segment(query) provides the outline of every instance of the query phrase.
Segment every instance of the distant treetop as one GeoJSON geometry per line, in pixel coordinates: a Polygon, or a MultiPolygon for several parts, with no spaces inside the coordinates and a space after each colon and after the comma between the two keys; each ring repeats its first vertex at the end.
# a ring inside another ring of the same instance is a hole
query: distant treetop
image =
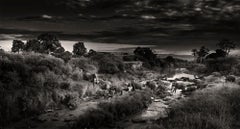
{"type": "Polygon", "coordinates": [[[79,42],[75,44],[74,43],[73,50],[73,54],[76,56],[84,56],[82,55],[86,54],[87,50],[83,42],[79,42]]]}

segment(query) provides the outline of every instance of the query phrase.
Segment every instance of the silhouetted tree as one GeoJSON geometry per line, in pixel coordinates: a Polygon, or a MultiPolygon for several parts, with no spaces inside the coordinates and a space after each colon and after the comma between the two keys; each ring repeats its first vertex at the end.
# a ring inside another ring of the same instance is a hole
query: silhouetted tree
{"type": "Polygon", "coordinates": [[[203,62],[205,57],[207,56],[205,55],[208,55],[210,50],[204,46],[202,46],[198,52],[198,62],[202,63],[203,62]]]}
{"type": "Polygon", "coordinates": [[[227,39],[224,39],[220,41],[217,45],[219,48],[220,46],[220,49],[224,50],[227,54],[228,56],[229,54],[231,51],[231,50],[236,48],[236,43],[227,39]]]}
{"type": "Polygon", "coordinates": [[[31,40],[28,40],[24,48],[25,51],[31,51],[36,52],[40,52],[40,45],[41,45],[39,41],[35,39],[31,40]]]}
{"type": "Polygon", "coordinates": [[[61,46],[57,48],[56,49],[54,52],[55,53],[61,53],[65,52],[65,49],[61,46]]]}
{"type": "Polygon", "coordinates": [[[221,49],[217,49],[215,53],[212,53],[207,56],[206,59],[216,59],[224,57],[226,57],[227,53],[221,49]]]}
{"type": "Polygon", "coordinates": [[[89,58],[90,57],[96,55],[97,53],[95,50],[91,49],[90,49],[88,53],[89,58]]]}
{"type": "Polygon", "coordinates": [[[197,61],[198,63],[202,63],[204,59],[209,53],[209,49],[204,46],[202,46],[199,50],[195,49],[192,50],[193,55],[196,57],[197,57],[197,61]]]}
{"type": "Polygon", "coordinates": [[[62,53],[61,57],[65,62],[69,61],[72,57],[72,53],[68,51],[66,51],[62,53]]]}
{"type": "Polygon", "coordinates": [[[156,54],[154,54],[152,50],[149,48],[144,48],[138,47],[134,50],[134,54],[139,57],[141,58],[141,57],[147,60],[152,60],[156,59],[156,54]]]}
{"type": "Polygon", "coordinates": [[[125,69],[124,63],[123,63],[122,59],[118,57],[113,54],[107,53],[97,53],[96,55],[91,57],[91,60],[97,62],[97,65],[99,69],[98,72],[101,73],[115,74],[116,73],[123,72],[125,69]]]}
{"type": "Polygon", "coordinates": [[[198,56],[198,50],[196,49],[192,49],[192,51],[191,51],[193,56],[194,56],[196,60],[198,56]]]}
{"type": "Polygon", "coordinates": [[[157,58],[156,54],[154,54],[151,48],[147,48],[137,47],[134,51],[134,53],[138,60],[140,60],[150,64],[152,66],[154,66],[156,63],[156,58],[157,58]]]}
{"type": "Polygon", "coordinates": [[[83,42],[79,42],[75,44],[74,43],[73,50],[73,54],[77,56],[83,56],[87,51],[87,50],[83,42]]]}
{"type": "Polygon", "coordinates": [[[220,49],[218,49],[217,48],[216,53],[218,56],[219,57],[226,57],[227,55],[227,54],[224,50],[220,49]]]}
{"type": "Polygon", "coordinates": [[[47,33],[43,34],[42,34],[37,37],[37,38],[41,45],[40,46],[40,53],[45,53],[49,54],[50,52],[54,52],[56,50],[60,47],[61,47],[61,45],[59,41],[56,36],[56,35],[51,34],[47,33]]]}
{"type": "Polygon", "coordinates": [[[165,59],[165,61],[167,61],[169,63],[175,63],[175,59],[171,56],[167,56],[165,59]]]}
{"type": "Polygon", "coordinates": [[[175,59],[171,56],[167,56],[164,60],[166,61],[169,71],[169,73],[171,69],[170,68],[174,66],[175,62],[175,59]]]}
{"type": "Polygon", "coordinates": [[[0,45],[0,52],[4,52],[4,51],[0,45]]]}
{"type": "Polygon", "coordinates": [[[198,54],[200,57],[204,57],[209,53],[209,49],[204,46],[202,46],[198,52],[198,54]]]}
{"type": "Polygon", "coordinates": [[[24,49],[24,42],[20,40],[13,40],[12,49],[11,47],[12,52],[18,52],[18,53],[24,49]]]}

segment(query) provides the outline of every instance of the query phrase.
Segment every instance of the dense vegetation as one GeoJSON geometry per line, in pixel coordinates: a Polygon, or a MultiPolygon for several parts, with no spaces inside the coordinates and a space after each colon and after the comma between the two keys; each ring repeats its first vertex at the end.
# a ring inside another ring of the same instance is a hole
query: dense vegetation
{"type": "Polygon", "coordinates": [[[206,89],[195,93],[195,94],[186,100],[181,101],[173,106],[173,108],[170,113],[168,118],[158,121],[159,126],[162,129],[230,129],[239,121],[240,117],[239,107],[240,99],[239,92],[240,94],[240,87],[236,85],[230,83],[225,86],[206,89]]]}
{"type": "Polygon", "coordinates": [[[118,121],[126,117],[130,116],[139,112],[146,108],[151,101],[151,96],[152,94],[150,90],[145,90],[147,91],[137,91],[126,96],[115,98],[109,102],[102,102],[98,104],[99,108],[95,109],[91,109],[84,114],[86,115],[80,117],[77,122],[74,126],[73,128],[75,129],[84,128],[90,129],[95,128],[99,128],[105,126],[105,127],[113,125],[114,127],[114,122],[118,121]]]}
{"type": "Polygon", "coordinates": [[[0,109],[1,113],[1,117],[6,119],[1,119],[1,123],[7,123],[11,121],[22,119],[24,117],[35,115],[42,113],[47,110],[51,109],[50,110],[61,107],[63,105],[72,108],[75,106],[75,99],[82,95],[82,91],[83,87],[77,82],[82,78],[75,78],[76,74],[80,77],[82,73],[75,68],[70,65],[65,64],[63,60],[47,55],[31,53],[18,54],[0,53],[0,80],[1,94],[3,97],[0,101],[1,106],[0,109]],[[74,90],[75,88],[80,90],[74,90]]]}
{"type": "Polygon", "coordinates": [[[215,52],[210,52],[210,51],[207,47],[203,46],[198,50],[199,49],[194,49],[192,50],[192,54],[195,58],[195,62],[192,63],[192,65],[187,66],[190,70],[196,72],[196,74],[206,74],[208,75],[214,72],[218,72],[223,75],[239,75],[239,67],[240,63],[239,62],[239,58],[237,57],[230,56],[230,52],[237,47],[237,44],[233,41],[226,39],[224,39],[215,45],[219,47],[219,48],[216,49],[215,52]]]}
{"type": "MultiPolygon", "coordinates": [[[[35,39],[29,40],[25,43],[20,40],[13,40],[12,53],[0,49],[0,94],[2,95],[0,101],[0,119],[0,126],[8,126],[10,122],[15,122],[21,119],[41,114],[50,110],[65,108],[72,109],[77,108],[79,101],[86,97],[91,97],[95,99],[99,99],[109,97],[109,91],[113,90],[116,92],[122,92],[128,82],[134,88],[134,92],[131,92],[119,97],[114,97],[109,101],[99,103],[97,109],[88,110],[84,116],[80,116],[73,128],[97,128],[101,126],[110,126],[115,122],[123,119],[128,116],[135,114],[147,107],[151,100],[151,96],[165,97],[167,93],[165,87],[160,87],[156,88],[156,84],[150,81],[146,83],[146,89],[142,90],[143,86],[134,79],[143,80],[155,80],[160,77],[160,73],[165,74],[169,74],[177,68],[186,68],[198,75],[211,75],[226,76],[226,80],[232,82],[236,82],[236,76],[240,76],[240,60],[229,55],[232,49],[236,47],[235,43],[228,40],[220,41],[219,46],[215,53],[210,53],[210,50],[203,46],[199,50],[195,49],[192,51],[197,60],[190,62],[174,58],[171,56],[164,58],[158,58],[156,54],[149,48],[136,48],[132,55],[126,55],[122,58],[110,53],[97,52],[93,50],[88,51],[82,42],[76,43],[73,47],[73,52],[65,51],[60,42],[55,35],[47,34],[42,34],[35,39]],[[143,67],[136,70],[125,66],[124,61],[138,61],[143,63],[143,67]],[[97,73],[103,75],[101,82],[98,87],[93,86],[94,80],[92,76],[97,73]],[[158,73],[151,78],[150,74],[145,74],[144,70],[149,71],[153,74],[158,73]],[[112,85],[108,88],[109,83],[112,85]]],[[[176,105],[170,113],[169,118],[158,122],[158,126],[168,129],[230,129],[234,120],[239,120],[240,114],[238,110],[240,101],[239,95],[240,89],[232,86],[228,88],[224,88],[205,90],[195,93],[191,98],[176,105]]]]}
{"type": "Polygon", "coordinates": [[[61,108],[66,108],[73,109],[77,107],[77,103],[82,97],[91,95],[95,95],[96,89],[91,88],[92,84],[91,75],[98,72],[104,73],[108,73],[113,74],[117,72],[122,72],[123,68],[123,63],[117,58],[113,61],[114,57],[113,55],[109,56],[103,56],[95,55],[90,58],[82,57],[72,57],[67,63],[63,60],[52,55],[46,54],[27,52],[22,52],[18,54],[10,53],[2,51],[0,53],[0,93],[2,97],[0,101],[0,112],[0,117],[6,119],[0,119],[1,126],[9,125],[9,122],[18,121],[18,120],[43,113],[46,111],[61,108]]]}
{"type": "Polygon", "coordinates": [[[125,68],[123,61],[119,58],[112,54],[97,52],[93,50],[87,51],[83,43],[79,42],[74,45],[73,53],[64,50],[60,42],[55,35],[47,34],[42,34],[35,39],[29,40],[25,43],[20,40],[13,40],[12,53],[0,51],[0,93],[3,97],[0,101],[0,117],[6,119],[0,119],[1,126],[7,126],[12,122],[22,119],[41,114],[48,111],[64,108],[75,109],[77,106],[79,101],[84,97],[89,97],[98,98],[102,87],[93,87],[92,75],[96,73],[106,74],[105,79],[111,81],[114,86],[120,87],[124,83],[119,83],[121,79],[126,78],[124,74],[125,68]],[[111,76],[107,77],[108,73],[111,76]]]}

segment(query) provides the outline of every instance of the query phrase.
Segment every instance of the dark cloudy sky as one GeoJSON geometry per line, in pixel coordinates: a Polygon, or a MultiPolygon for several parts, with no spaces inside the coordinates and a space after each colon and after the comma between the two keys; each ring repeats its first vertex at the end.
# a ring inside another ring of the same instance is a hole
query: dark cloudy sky
{"type": "Polygon", "coordinates": [[[195,47],[205,45],[213,49],[217,48],[215,45],[220,39],[227,38],[239,42],[240,19],[240,2],[237,0],[176,0],[0,0],[0,40],[9,39],[13,39],[14,37],[5,35],[23,35],[17,38],[26,39],[36,36],[41,33],[48,32],[56,33],[62,40],[71,40],[75,41],[80,40],[84,41],[119,44],[149,45],[153,45],[156,49],[168,51],[188,51],[195,47]]]}

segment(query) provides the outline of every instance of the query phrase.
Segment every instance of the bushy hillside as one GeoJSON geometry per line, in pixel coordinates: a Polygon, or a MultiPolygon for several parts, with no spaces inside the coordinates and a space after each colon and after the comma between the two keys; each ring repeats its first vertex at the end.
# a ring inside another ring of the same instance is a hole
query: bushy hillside
{"type": "MultiPolygon", "coordinates": [[[[1,119],[1,123],[7,123],[11,121],[22,119],[22,117],[26,117],[30,115],[36,115],[48,110],[53,110],[62,106],[65,106],[70,108],[74,108],[76,101],[82,93],[79,91],[73,90],[73,88],[78,87],[79,89],[83,89],[83,86],[81,86],[76,83],[80,78],[74,80],[74,74],[77,73],[72,71],[77,70],[69,65],[65,64],[62,60],[48,55],[36,54],[32,53],[18,54],[0,53],[0,91],[3,96],[0,101],[1,105],[0,109],[1,113],[1,117],[6,119],[1,119]]],[[[80,72],[76,74],[84,74],[80,72]]]]}
{"type": "Polygon", "coordinates": [[[179,102],[174,105],[172,110],[169,115],[169,118],[163,120],[159,120],[158,123],[162,129],[227,129],[240,128],[237,126],[233,127],[238,124],[240,114],[238,109],[239,109],[240,96],[239,95],[240,90],[238,85],[232,83],[228,83],[224,86],[218,86],[202,90],[195,93],[189,98],[185,100],[179,102]]]}
{"type": "Polygon", "coordinates": [[[123,72],[124,68],[122,61],[113,55],[106,55],[100,53],[88,58],[86,57],[81,57],[71,58],[67,63],[60,58],[57,58],[51,55],[31,52],[24,52],[17,54],[0,51],[0,92],[1,96],[0,103],[0,117],[6,119],[0,119],[1,124],[9,125],[9,122],[13,122],[25,118],[43,113],[50,110],[50,111],[61,108],[75,109],[80,101],[84,97],[94,97],[100,88],[93,86],[92,75],[97,73],[108,74],[114,74],[123,72]]]}

